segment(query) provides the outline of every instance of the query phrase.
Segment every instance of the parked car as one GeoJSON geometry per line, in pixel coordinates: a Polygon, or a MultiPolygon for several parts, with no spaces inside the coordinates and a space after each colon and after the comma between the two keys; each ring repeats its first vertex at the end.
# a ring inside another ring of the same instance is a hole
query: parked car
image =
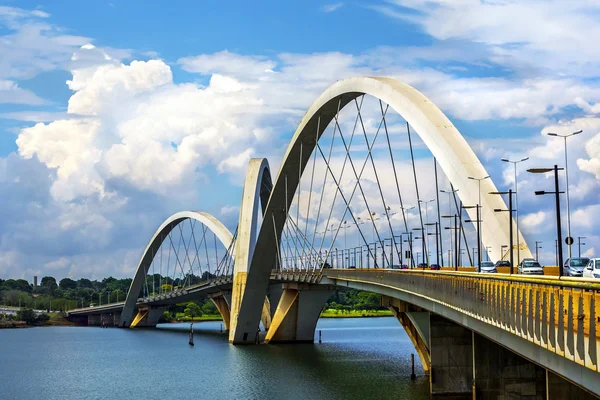
{"type": "Polygon", "coordinates": [[[583,277],[588,278],[592,278],[599,279],[600,277],[600,258],[591,258],[588,263],[583,273],[583,277]]]}
{"type": "Polygon", "coordinates": [[[576,258],[569,258],[565,261],[563,271],[565,276],[582,277],[584,269],[588,264],[590,259],[586,257],[580,257],[576,258]]]}
{"type": "Polygon", "coordinates": [[[543,267],[537,261],[533,260],[534,261],[526,260],[525,259],[519,264],[517,273],[519,274],[530,275],[542,275],[544,274],[543,267]]]}
{"type": "Polygon", "coordinates": [[[497,267],[495,268],[502,267],[511,267],[511,263],[509,261],[505,260],[499,260],[501,261],[497,261],[495,265],[497,267]]]}
{"type": "Polygon", "coordinates": [[[487,273],[497,273],[497,269],[495,264],[491,261],[483,261],[481,262],[480,271],[478,272],[487,273]]]}
{"type": "Polygon", "coordinates": [[[440,265],[436,264],[431,264],[430,269],[433,270],[441,270],[441,269],[440,265]]]}

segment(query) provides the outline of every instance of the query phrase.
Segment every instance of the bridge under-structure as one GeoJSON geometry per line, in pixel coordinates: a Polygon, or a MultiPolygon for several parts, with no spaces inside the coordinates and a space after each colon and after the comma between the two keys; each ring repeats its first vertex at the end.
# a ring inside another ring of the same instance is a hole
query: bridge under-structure
{"type": "Polygon", "coordinates": [[[599,356],[600,284],[582,279],[459,272],[462,241],[472,266],[480,263],[484,251],[493,259],[521,259],[532,255],[509,213],[494,213],[507,207],[491,179],[477,180],[472,177],[487,177],[487,173],[468,144],[444,114],[418,90],[390,78],[347,78],[332,85],[313,103],[298,126],[274,181],[266,159],[251,159],[246,177],[237,228],[234,235],[211,214],[193,211],[177,213],[167,219],[154,234],[142,256],[125,302],[71,310],[68,317],[92,325],[108,324],[123,327],[154,327],[168,305],[210,298],[222,316],[231,344],[314,342],[315,326],[324,305],[334,291],[350,288],[381,294],[381,305],[390,309],[409,335],[429,377],[432,397],[457,398],[596,398],[600,393],[599,356]],[[438,182],[438,165],[447,178],[448,210],[450,248],[446,263],[455,270],[431,271],[415,268],[415,240],[420,238],[424,264],[444,263],[443,240],[438,182]],[[415,164],[411,126],[434,156],[436,199],[423,201],[415,164]],[[172,275],[181,274],[181,279],[156,286],[154,268],[160,263],[161,278],[164,257],[174,253],[172,275]],[[473,261],[467,245],[468,228],[461,223],[465,215],[476,222],[478,259],[473,261]],[[202,244],[208,260],[208,234],[214,234],[216,268],[203,271],[202,244]],[[406,122],[411,164],[404,162],[399,150],[399,130],[406,122]],[[401,176],[414,177],[416,206],[411,207],[401,176]],[[437,222],[429,222],[427,202],[437,200],[437,222]],[[360,252],[347,246],[348,228],[360,245],[360,252]],[[411,264],[409,269],[389,269],[394,262],[411,264]],[[431,226],[435,226],[435,246],[430,246],[429,236],[433,234],[431,226]],[[200,225],[202,240],[193,231],[200,225]],[[381,164],[382,156],[389,157],[387,166],[381,164]],[[261,324],[266,333],[259,335],[261,324]]]}

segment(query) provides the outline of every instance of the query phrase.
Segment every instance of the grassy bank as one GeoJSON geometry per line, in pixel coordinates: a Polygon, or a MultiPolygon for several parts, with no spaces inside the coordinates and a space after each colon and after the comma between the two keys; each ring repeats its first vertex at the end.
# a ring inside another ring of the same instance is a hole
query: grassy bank
{"type": "Polygon", "coordinates": [[[174,323],[187,322],[193,322],[214,321],[222,321],[222,318],[220,314],[213,315],[207,314],[208,315],[203,315],[199,317],[194,317],[193,319],[188,317],[176,320],[170,321],[174,323]]]}
{"type": "Polygon", "coordinates": [[[320,316],[322,318],[349,318],[372,317],[383,317],[394,316],[390,310],[352,310],[346,311],[331,309],[325,309],[320,316]]]}
{"type": "Polygon", "coordinates": [[[70,321],[60,313],[49,313],[50,319],[46,322],[38,326],[76,326],[77,324],[71,321],[70,321]]]}

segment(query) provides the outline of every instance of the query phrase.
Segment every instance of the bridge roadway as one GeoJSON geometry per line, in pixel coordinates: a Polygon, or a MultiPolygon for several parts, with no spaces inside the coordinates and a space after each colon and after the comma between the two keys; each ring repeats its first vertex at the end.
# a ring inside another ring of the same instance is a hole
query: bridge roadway
{"type": "MultiPolygon", "coordinates": [[[[317,290],[323,294],[311,314],[317,318],[325,300],[332,293],[321,288],[347,287],[382,294],[382,305],[392,309],[415,345],[426,373],[431,370],[432,394],[447,395],[475,391],[475,381],[480,387],[500,386],[523,392],[531,391],[531,385],[543,386],[548,398],[571,398],[576,395],[581,398],[600,393],[598,362],[600,354],[600,284],[595,281],[561,277],[532,277],[517,275],[438,271],[371,269],[324,269],[321,276],[317,273],[272,272],[270,287],[284,287],[276,297],[271,289],[271,314],[273,318],[266,341],[313,341],[315,321],[307,324],[308,333],[300,333],[302,312],[310,307],[304,306],[298,293],[310,294],[317,290]],[[294,302],[299,303],[295,310],[292,337],[288,322],[294,302]],[[498,360],[509,360],[507,365],[489,365],[498,360]],[[561,395],[550,396],[549,390],[561,395]],[[293,294],[286,300],[286,291],[293,294]]],[[[162,308],[172,304],[230,293],[233,279],[226,277],[166,295],[138,299],[138,307],[162,308]]],[[[116,313],[123,307],[123,302],[99,307],[71,310],[69,316],[116,313]]]]}

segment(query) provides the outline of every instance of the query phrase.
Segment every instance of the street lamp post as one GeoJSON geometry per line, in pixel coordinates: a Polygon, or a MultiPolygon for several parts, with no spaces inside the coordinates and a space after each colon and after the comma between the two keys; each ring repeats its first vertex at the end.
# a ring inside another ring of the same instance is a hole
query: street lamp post
{"type": "Polygon", "coordinates": [[[537,261],[539,261],[539,248],[541,248],[543,247],[538,245],[544,242],[540,241],[535,241],[536,260],[537,261]]]}
{"type": "Polygon", "coordinates": [[[505,162],[512,163],[514,166],[515,196],[515,208],[516,216],[517,238],[517,259],[520,263],[520,251],[519,224],[518,201],[517,178],[517,164],[525,161],[529,159],[529,157],[526,157],[520,160],[514,160],[514,161],[504,158],[500,160],[505,162]]]}
{"type": "MultiPolygon", "coordinates": [[[[455,193],[459,191],[459,189],[449,190],[443,190],[443,189],[439,191],[442,193],[448,194],[449,201],[448,202],[448,215],[452,214],[451,209],[452,209],[451,202],[451,198],[455,193]]],[[[450,247],[453,248],[453,244],[452,243],[453,241],[452,234],[450,234],[450,247]]],[[[456,239],[457,237],[456,231],[454,235],[456,239]]],[[[452,261],[449,259],[449,261],[448,259],[449,265],[452,261]]],[[[455,243],[454,247],[457,247],[455,243]]],[[[440,240],[441,242],[441,238],[440,236],[440,240]]]]}
{"type": "Polygon", "coordinates": [[[496,195],[509,194],[509,205],[508,210],[498,209],[494,209],[494,212],[509,212],[509,236],[510,236],[509,240],[510,258],[511,270],[511,274],[514,274],[514,257],[513,234],[513,222],[512,218],[513,214],[513,204],[512,199],[514,192],[510,188],[508,192],[490,192],[490,194],[498,194],[496,195]]]}
{"type": "MultiPolygon", "coordinates": [[[[556,133],[550,132],[546,133],[550,136],[561,137],[564,139],[565,168],[566,182],[566,192],[567,214],[567,221],[568,237],[571,237],[570,220],[570,211],[569,188],[568,166],[567,149],[567,138],[581,133],[584,131],[580,130],[566,135],[561,135],[556,133]]],[[[572,256],[571,247],[571,243],[568,243],[568,257],[571,258],[572,256]]],[[[559,267],[562,268],[562,265],[559,267]]]]}
{"type": "Polygon", "coordinates": [[[578,257],[581,257],[581,245],[583,244],[584,246],[587,244],[583,243],[581,243],[582,239],[586,239],[586,237],[578,237],[578,257]]]}
{"type": "MultiPolygon", "coordinates": [[[[458,229],[457,222],[458,216],[459,215],[455,214],[453,215],[446,215],[441,217],[444,218],[454,218],[454,227],[445,227],[444,229],[450,230],[454,230],[454,238],[455,236],[454,245],[454,260],[453,260],[455,272],[456,271],[458,270],[458,248],[457,244],[458,244],[458,229]]],[[[452,241],[452,234],[451,236],[451,243],[452,241]]]]}
{"type": "MultiPolygon", "coordinates": [[[[485,180],[491,177],[488,175],[480,178],[477,178],[469,176],[468,179],[477,181],[478,185],[478,206],[477,210],[479,214],[477,217],[477,221],[478,245],[477,247],[479,255],[481,247],[480,248],[481,239],[480,230],[481,226],[480,225],[482,213],[481,190],[481,181],[485,180]]],[[[480,270],[481,259],[478,255],[478,267],[480,270]]]]}
{"type": "Polygon", "coordinates": [[[535,195],[555,194],[556,211],[557,225],[557,248],[559,268],[559,276],[563,276],[563,265],[562,242],[561,224],[560,211],[560,193],[564,193],[559,191],[558,171],[564,169],[559,167],[555,164],[553,168],[539,168],[529,169],[528,172],[533,173],[545,173],[549,172],[554,171],[555,191],[553,192],[539,191],[535,191],[535,195]]]}
{"type": "Polygon", "coordinates": [[[477,271],[481,273],[481,239],[480,230],[481,232],[480,225],[481,221],[480,216],[480,204],[475,205],[477,206],[463,206],[463,208],[467,209],[475,207],[476,209],[476,220],[465,220],[465,222],[471,222],[471,223],[475,222],[477,227],[477,254],[478,252],[477,261],[477,271]]]}
{"type": "MultiPolygon", "coordinates": [[[[423,225],[427,226],[429,225],[428,214],[428,203],[436,201],[436,199],[432,199],[426,201],[422,200],[418,200],[418,202],[423,204],[425,205],[426,219],[425,224],[423,225]]],[[[429,243],[428,234],[427,236],[425,231],[423,234],[425,238],[427,251],[429,252],[430,246],[429,248],[429,243]]],[[[427,263],[430,264],[429,258],[427,254],[424,256],[424,260],[427,260],[427,263]]]]}
{"type": "MultiPolygon", "coordinates": [[[[438,225],[439,225],[438,222],[433,222],[435,223],[428,223],[425,225],[431,226],[435,226],[435,234],[432,235],[434,235],[436,236],[436,263],[439,267],[440,263],[440,253],[438,239],[439,234],[438,225]]],[[[428,236],[432,234],[433,233],[427,233],[428,236]]]]}

